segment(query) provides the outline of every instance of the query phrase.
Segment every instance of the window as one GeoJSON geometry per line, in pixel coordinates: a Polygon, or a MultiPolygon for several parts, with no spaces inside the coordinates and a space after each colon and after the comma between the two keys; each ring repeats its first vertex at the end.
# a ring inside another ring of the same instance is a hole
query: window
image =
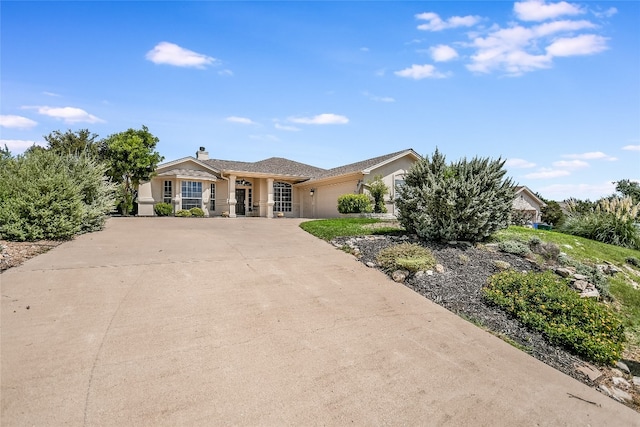
{"type": "Polygon", "coordinates": [[[172,202],[172,181],[164,181],[163,192],[163,202],[171,204],[172,202]]]}
{"type": "Polygon", "coordinates": [[[202,208],[202,182],[182,181],[182,209],[187,210],[195,207],[202,208]]]}
{"type": "Polygon", "coordinates": [[[399,196],[400,189],[404,186],[405,183],[404,178],[403,176],[399,176],[394,179],[394,190],[395,198],[398,198],[399,196]]]}
{"type": "Polygon", "coordinates": [[[215,211],[215,197],[216,199],[215,184],[213,183],[211,183],[210,188],[210,211],[215,211]]]}
{"type": "Polygon", "coordinates": [[[292,189],[291,184],[283,182],[274,182],[273,186],[274,188],[274,212],[292,212],[292,189]]]}

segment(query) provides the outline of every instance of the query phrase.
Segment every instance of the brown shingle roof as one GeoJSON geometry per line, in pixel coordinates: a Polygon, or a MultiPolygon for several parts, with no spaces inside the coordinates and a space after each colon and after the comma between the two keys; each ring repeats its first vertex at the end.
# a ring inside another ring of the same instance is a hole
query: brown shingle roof
{"type": "Polygon", "coordinates": [[[278,157],[274,157],[255,162],[244,162],[213,159],[203,161],[213,167],[221,170],[242,172],[271,174],[310,178],[325,172],[327,170],[306,164],[278,157]]]}

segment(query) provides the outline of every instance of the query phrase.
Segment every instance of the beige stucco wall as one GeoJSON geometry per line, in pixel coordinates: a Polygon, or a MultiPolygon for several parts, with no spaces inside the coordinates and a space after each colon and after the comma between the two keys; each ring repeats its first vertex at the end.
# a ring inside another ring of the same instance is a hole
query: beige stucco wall
{"type": "Polygon", "coordinates": [[[532,212],[532,216],[531,220],[534,222],[541,222],[541,207],[534,199],[524,192],[520,192],[515,198],[513,204],[514,209],[519,210],[525,211],[535,211],[535,214],[532,212]]]}

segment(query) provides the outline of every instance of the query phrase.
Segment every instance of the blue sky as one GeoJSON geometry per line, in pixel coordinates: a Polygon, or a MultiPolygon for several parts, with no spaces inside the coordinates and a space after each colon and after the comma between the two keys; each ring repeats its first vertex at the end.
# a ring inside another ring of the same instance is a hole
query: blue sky
{"type": "Polygon", "coordinates": [[[450,161],[477,156],[507,159],[508,175],[549,199],[562,200],[569,197],[596,199],[614,192],[612,181],[624,179],[640,180],[640,1],[545,2],[541,1],[359,2],[268,1],[254,2],[58,2],[4,1],[0,2],[1,68],[0,140],[16,155],[54,130],[90,129],[101,137],[145,125],[160,139],[157,149],[168,161],[194,154],[203,145],[214,158],[249,161],[275,156],[329,168],[408,148],[429,156],[437,147],[450,161]]]}

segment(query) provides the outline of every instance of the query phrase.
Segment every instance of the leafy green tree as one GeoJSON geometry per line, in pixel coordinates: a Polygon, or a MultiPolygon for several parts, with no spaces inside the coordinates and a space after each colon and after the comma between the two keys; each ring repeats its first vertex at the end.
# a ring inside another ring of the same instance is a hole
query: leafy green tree
{"type": "Polygon", "coordinates": [[[399,220],[406,229],[427,240],[456,240],[477,241],[485,239],[498,230],[506,227],[510,224],[512,206],[515,195],[511,179],[505,179],[504,161],[500,159],[474,158],[470,161],[463,159],[447,165],[445,157],[437,149],[431,158],[427,156],[416,163],[405,177],[405,184],[399,188],[399,197],[397,201],[399,212],[399,220]]]}
{"type": "Polygon", "coordinates": [[[374,213],[386,213],[387,209],[384,202],[384,196],[389,192],[389,188],[387,186],[383,181],[381,175],[376,175],[372,181],[368,182],[368,188],[370,193],[374,200],[374,213]]]}
{"type": "Polygon", "coordinates": [[[93,157],[97,157],[99,154],[99,145],[97,141],[98,135],[89,131],[88,129],[81,129],[77,131],[68,130],[64,133],[57,130],[44,137],[48,144],[47,148],[60,154],[77,154],[86,153],[93,157]]]}
{"type": "Polygon", "coordinates": [[[127,215],[131,213],[137,190],[140,182],[150,180],[158,163],[164,159],[155,149],[159,139],[149,132],[148,128],[144,124],[140,130],[132,129],[111,135],[106,139],[102,141],[100,153],[102,158],[106,161],[108,166],[107,173],[118,186],[118,207],[122,214],[127,215]]]}
{"type": "Polygon", "coordinates": [[[624,179],[619,181],[615,181],[616,187],[615,186],[616,191],[620,193],[626,197],[630,197],[633,201],[633,203],[640,203],[640,183],[631,181],[628,179],[624,179]]]}
{"type": "Polygon", "coordinates": [[[546,223],[552,224],[556,227],[560,227],[566,220],[566,216],[558,202],[551,200],[545,200],[543,199],[547,205],[541,208],[542,216],[542,221],[546,223]]]}

